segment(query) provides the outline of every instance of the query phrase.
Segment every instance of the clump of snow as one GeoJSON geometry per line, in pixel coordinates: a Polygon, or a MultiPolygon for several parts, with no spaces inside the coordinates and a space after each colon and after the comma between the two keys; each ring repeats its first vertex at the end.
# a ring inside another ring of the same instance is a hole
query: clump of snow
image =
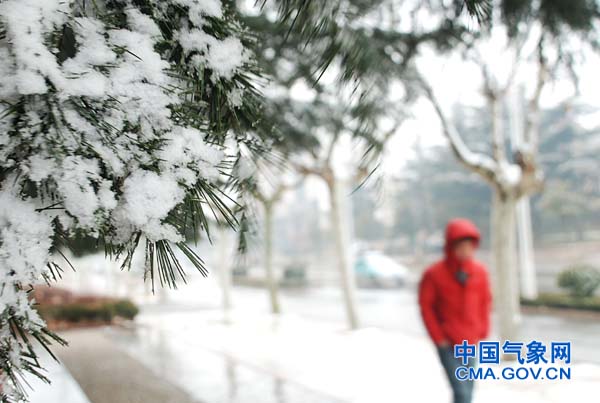
{"type": "Polygon", "coordinates": [[[49,177],[56,168],[55,162],[52,159],[39,155],[32,155],[29,159],[28,170],[28,175],[31,180],[35,182],[39,182],[49,177]]]}
{"type": "Polygon", "coordinates": [[[200,67],[207,68],[213,72],[213,80],[217,80],[222,78],[229,79],[240,70],[250,57],[250,53],[243,45],[239,39],[235,37],[230,37],[220,40],[208,35],[202,29],[180,30],[179,38],[183,49],[189,53],[197,52],[194,56],[195,63],[200,67]]]}
{"type": "Polygon", "coordinates": [[[157,24],[147,15],[142,13],[138,10],[133,8],[126,9],[126,12],[128,21],[132,29],[145,35],[152,37],[157,37],[161,36],[161,32],[157,24]]]}
{"type": "MultiPolygon", "coordinates": [[[[168,175],[159,175],[154,172],[139,170],[126,179],[123,188],[123,197],[122,214],[125,219],[137,228],[143,230],[150,239],[158,240],[165,239],[161,228],[161,222],[173,208],[183,200],[185,193],[174,178],[168,175]]],[[[174,239],[168,239],[177,242],[182,239],[180,235],[174,239]]],[[[171,228],[163,232],[172,236],[171,228]]]]}
{"type": "Polygon", "coordinates": [[[207,57],[207,64],[219,77],[229,79],[243,64],[247,59],[247,54],[240,40],[237,38],[229,37],[209,47],[209,51],[207,57]]]}
{"type": "Polygon", "coordinates": [[[93,184],[100,180],[99,170],[99,166],[96,160],[89,159],[76,156],[69,156],[64,160],[60,170],[61,174],[57,179],[58,189],[64,198],[64,206],[67,212],[76,219],[81,227],[86,228],[93,228],[95,225],[95,213],[99,207],[98,197],[95,192],[93,184]]]}
{"type": "Polygon", "coordinates": [[[189,8],[189,17],[191,22],[195,25],[199,27],[203,25],[205,16],[207,17],[222,18],[223,14],[221,1],[217,0],[175,0],[175,3],[189,8]]]}
{"type": "Polygon", "coordinates": [[[509,186],[516,186],[520,182],[522,175],[522,171],[520,166],[513,163],[506,162],[499,165],[498,174],[498,179],[503,183],[509,186]]]}
{"type": "Polygon", "coordinates": [[[164,171],[170,171],[177,180],[191,186],[197,181],[198,177],[206,178],[210,181],[216,180],[219,176],[219,172],[218,167],[225,156],[222,150],[214,146],[204,142],[202,133],[196,129],[188,128],[179,128],[170,133],[166,138],[166,142],[159,154],[159,157],[164,171]]]}
{"type": "MultiPolygon", "coordinates": [[[[45,268],[51,243],[51,237],[54,233],[50,218],[36,211],[36,205],[30,201],[23,200],[11,194],[6,190],[0,190],[0,232],[1,236],[0,249],[0,264],[5,271],[0,279],[3,285],[0,289],[2,297],[0,301],[0,313],[12,305],[5,298],[7,292],[12,292],[9,287],[4,286],[9,282],[16,284],[29,284],[37,280],[45,268]]],[[[23,313],[28,310],[23,307],[19,306],[23,313]]]]}

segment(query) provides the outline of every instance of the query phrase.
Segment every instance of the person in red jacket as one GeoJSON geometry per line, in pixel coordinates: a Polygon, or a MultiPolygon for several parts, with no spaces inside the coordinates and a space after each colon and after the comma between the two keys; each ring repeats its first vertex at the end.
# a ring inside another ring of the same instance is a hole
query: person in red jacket
{"type": "Polygon", "coordinates": [[[444,258],[425,270],[419,286],[419,302],[422,318],[430,338],[436,346],[443,366],[448,377],[453,393],[454,403],[471,403],[473,388],[473,381],[461,381],[456,378],[455,372],[457,367],[463,366],[461,360],[454,357],[453,346],[466,340],[472,345],[487,337],[490,325],[491,294],[487,270],[483,264],[475,260],[474,256],[480,240],[480,233],[474,224],[466,219],[458,218],[450,221],[447,226],[445,237],[444,258]]]}

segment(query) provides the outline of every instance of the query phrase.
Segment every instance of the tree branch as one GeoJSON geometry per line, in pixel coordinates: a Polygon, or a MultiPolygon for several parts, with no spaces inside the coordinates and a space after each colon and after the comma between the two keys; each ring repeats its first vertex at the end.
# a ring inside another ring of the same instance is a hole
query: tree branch
{"type": "Polygon", "coordinates": [[[483,79],[484,92],[484,96],[487,102],[490,111],[492,127],[491,139],[492,147],[492,155],[494,160],[499,163],[506,161],[505,144],[505,138],[502,125],[502,105],[500,100],[504,94],[503,90],[498,88],[498,84],[491,74],[486,63],[477,52],[478,56],[479,55],[477,63],[481,71],[483,79]]]}
{"type": "Polygon", "coordinates": [[[506,141],[503,123],[502,102],[498,97],[493,96],[488,99],[491,114],[492,126],[492,154],[495,161],[500,164],[507,161],[506,154],[506,141]]]}
{"type": "Polygon", "coordinates": [[[308,166],[304,164],[296,163],[292,162],[294,169],[295,170],[300,174],[304,176],[313,175],[319,175],[319,170],[308,166]]]}
{"type": "Polygon", "coordinates": [[[548,71],[547,61],[544,52],[544,36],[542,36],[539,41],[538,46],[538,72],[536,86],[532,97],[529,102],[527,115],[525,119],[524,132],[524,140],[525,148],[529,154],[533,154],[537,148],[539,133],[539,117],[540,113],[539,102],[543,88],[544,88],[547,79],[548,71]]]}
{"type": "Polygon", "coordinates": [[[484,154],[472,152],[464,142],[457,130],[451,123],[444,113],[432,89],[424,79],[419,78],[426,95],[432,104],[441,123],[443,132],[450,144],[452,150],[459,161],[470,170],[477,173],[490,182],[497,183],[496,172],[497,163],[491,158],[484,154]]]}
{"type": "Polygon", "coordinates": [[[339,132],[336,132],[332,137],[331,141],[328,147],[324,162],[327,166],[330,163],[333,153],[336,144],[339,137],[339,132]]]}

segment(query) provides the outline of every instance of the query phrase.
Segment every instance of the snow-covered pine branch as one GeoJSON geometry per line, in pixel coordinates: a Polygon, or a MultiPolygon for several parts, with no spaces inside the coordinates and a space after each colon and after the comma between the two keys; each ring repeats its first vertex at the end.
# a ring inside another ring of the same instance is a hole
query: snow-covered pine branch
{"type": "Polygon", "coordinates": [[[185,228],[194,220],[207,232],[204,208],[217,205],[214,210],[226,215],[231,213],[219,197],[218,182],[231,167],[224,150],[225,141],[247,141],[246,137],[229,135],[254,119],[259,103],[251,81],[256,68],[247,46],[249,40],[243,29],[218,0],[4,0],[0,2],[0,260],[0,395],[7,400],[21,399],[24,391],[19,380],[23,371],[37,372],[39,364],[29,341],[35,339],[48,345],[52,338],[27,295],[31,285],[52,276],[51,252],[59,237],[67,237],[75,231],[101,239],[109,252],[124,258],[126,266],[137,249],[146,254],[147,268],[159,271],[161,282],[172,283],[168,272],[180,268],[170,244],[175,244],[201,269],[202,261],[184,243],[185,228]]]}

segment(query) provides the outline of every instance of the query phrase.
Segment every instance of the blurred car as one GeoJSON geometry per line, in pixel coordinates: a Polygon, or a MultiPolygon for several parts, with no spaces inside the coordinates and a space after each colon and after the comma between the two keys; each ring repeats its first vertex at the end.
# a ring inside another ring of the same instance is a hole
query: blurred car
{"type": "Polygon", "coordinates": [[[295,262],[289,264],[284,267],[283,274],[279,282],[281,286],[286,287],[305,287],[308,283],[307,272],[305,264],[300,262],[295,262]]]}
{"type": "Polygon", "coordinates": [[[396,262],[391,258],[379,252],[373,251],[361,253],[357,258],[354,267],[357,283],[359,287],[398,287],[404,285],[408,279],[409,275],[409,270],[404,266],[396,262]]]}

